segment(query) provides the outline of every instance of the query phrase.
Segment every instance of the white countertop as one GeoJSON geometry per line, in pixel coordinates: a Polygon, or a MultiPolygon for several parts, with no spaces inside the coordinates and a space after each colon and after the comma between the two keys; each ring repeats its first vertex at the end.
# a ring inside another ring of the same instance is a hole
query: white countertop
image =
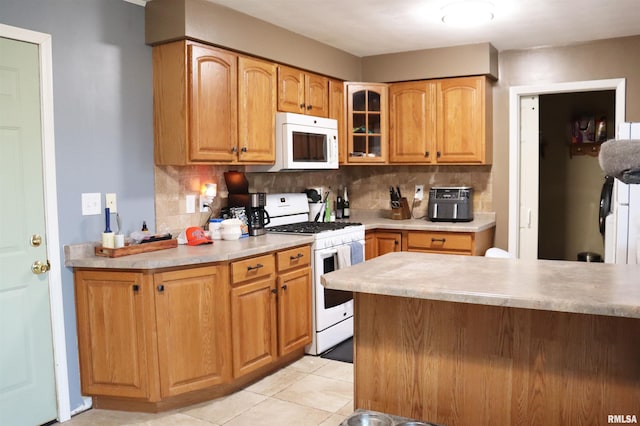
{"type": "Polygon", "coordinates": [[[307,236],[280,234],[267,234],[262,236],[242,238],[237,240],[215,240],[213,244],[194,246],[180,245],[174,248],[114,258],[95,256],[93,243],[81,245],[65,246],[65,266],[77,268],[139,269],[155,269],[189,265],[193,265],[225,261],[263,254],[267,252],[285,249],[300,245],[310,244],[314,241],[312,236],[307,236]]]}
{"type": "MultiPolygon", "coordinates": [[[[79,268],[131,269],[139,270],[176,267],[232,260],[301,245],[313,243],[313,235],[268,234],[262,236],[242,238],[236,241],[216,240],[213,245],[205,245],[192,247],[186,246],[114,258],[95,256],[94,247],[95,243],[74,244],[65,246],[65,266],[79,268]]],[[[380,229],[401,230],[463,232],[478,232],[495,226],[495,213],[476,213],[472,222],[431,222],[425,219],[391,220],[390,211],[368,210],[355,210],[350,218],[344,221],[364,223],[366,230],[380,229]]]]}
{"type": "Polygon", "coordinates": [[[354,210],[348,220],[363,223],[366,230],[375,229],[430,231],[463,232],[479,232],[495,226],[495,213],[475,213],[473,221],[467,222],[432,222],[425,218],[419,219],[394,220],[390,218],[391,213],[390,210],[354,210]]]}
{"type": "Polygon", "coordinates": [[[343,270],[339,270],[322,276],[322,282],[327,288],[365,293],[445,301],[575,313],[640,318],[640,266],[567,261],[535,260],[524,260],[403,252],[387,254],[343,270]]]}

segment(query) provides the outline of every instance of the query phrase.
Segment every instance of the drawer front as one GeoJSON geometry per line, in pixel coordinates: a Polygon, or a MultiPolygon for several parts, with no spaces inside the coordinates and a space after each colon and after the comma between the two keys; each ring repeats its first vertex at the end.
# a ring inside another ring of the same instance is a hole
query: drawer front
{"type": "Polygon", "coordinates": [[[471,254],[472,250],[473,239],[471,233],[425,232],[409,232],[407,247],[408,251],[428,251],[448,253],[466,253],[471,254]]]}
{"type": "Polygon", "coordinates": [[[231,275],[232,283],[235,284],[256,278],[265,277],[275,273],[275,262],[273,254],[260,256],[233,262],[231,264],[231,275]]]}
{"type": "Polygon", "coordinates": [[[303,266],[307,266],[311,264],[310,250],[310,246],[304,246],[278,252],[276,256],[277,258],[277,269],[279,272],[303,266]]]}

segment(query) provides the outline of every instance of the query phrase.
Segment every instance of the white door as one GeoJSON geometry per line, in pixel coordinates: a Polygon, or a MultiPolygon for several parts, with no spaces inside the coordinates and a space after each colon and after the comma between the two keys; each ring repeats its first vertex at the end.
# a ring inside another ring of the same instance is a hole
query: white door
{"type": "Polygon", "coordinates": [[[48,275],[46,271],[47,257],[44,198],[39,61],[38,45],[0,37],[0,348],[0,425],[37,425],[55,419],[57,415],[51,316],[48,275]]]}
{"type": "Polygon", "coordinates": [[[517,256],[522,259],[538,259],[538,205],[539,183],[539,118],[538,95],[520,97],[520,108],[520,197],[519,209],[520,213],[519,243],[517,256]]]}

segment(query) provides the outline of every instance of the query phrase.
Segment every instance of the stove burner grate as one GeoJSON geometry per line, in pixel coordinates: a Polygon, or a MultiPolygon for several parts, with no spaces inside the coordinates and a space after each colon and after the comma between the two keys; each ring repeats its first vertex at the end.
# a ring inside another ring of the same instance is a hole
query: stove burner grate
{"type": "Polygon", "coordinates": [[[312,234],[343,229],[350,226],[360,226],[362,223],[350,222],[300,222],[291,224],[276,226],[268,228],[266,231],[278,233],[289,233],[312,234]]]}

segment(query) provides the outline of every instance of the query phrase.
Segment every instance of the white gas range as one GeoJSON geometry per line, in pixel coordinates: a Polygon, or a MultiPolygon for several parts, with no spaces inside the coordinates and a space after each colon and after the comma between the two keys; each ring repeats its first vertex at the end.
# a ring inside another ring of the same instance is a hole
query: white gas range
{"type": "Polygon", "coordinates": [[[283,193],[279,194],[268,194],[265,208],[270,217],[271,223],[267,228],[267,232],[288,233],[304,235],[313,235],[312,254],[313,320],[313,342],[305,348],[308,354],[319,355],[339,343],[353,336],[353,294],[349,292],[325,289],[320,282],[321,275],[364,260],[364,240],[365,230],[362,224],[342,221],[332,222],[310,222],[307,196],[303,193],[283,193]]]}

